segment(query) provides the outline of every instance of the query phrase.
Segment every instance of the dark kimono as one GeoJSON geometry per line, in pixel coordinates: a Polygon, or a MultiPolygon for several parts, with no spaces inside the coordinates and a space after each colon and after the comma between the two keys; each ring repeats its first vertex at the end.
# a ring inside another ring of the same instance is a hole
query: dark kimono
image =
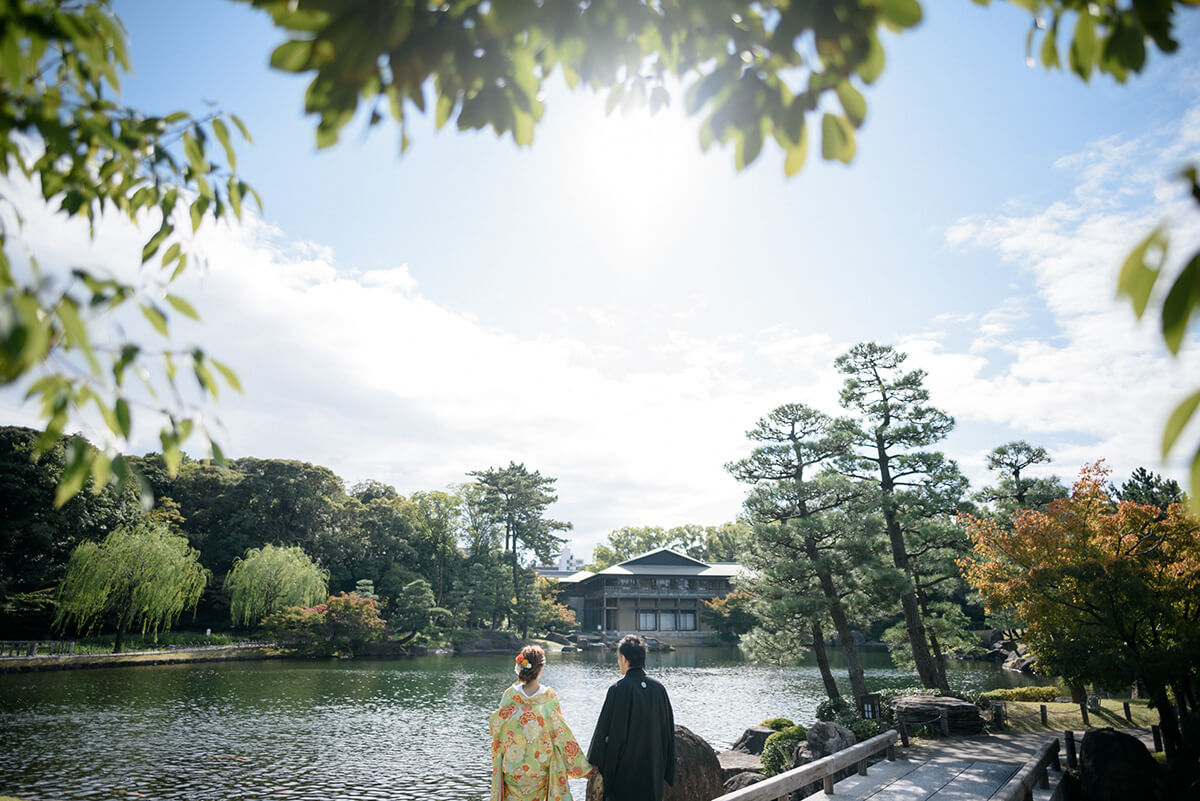
{"type": "Polygon", "coordinates": [[[610,686],[592,738],[587,758],[603,778],[606,801],[661,801],[664,793],[664,783],[673,785],[675,774],[675,745],[673,713],[667,692],[661,683],[647,676],[643,669],[630,668],[622,678],[610,686]]]}

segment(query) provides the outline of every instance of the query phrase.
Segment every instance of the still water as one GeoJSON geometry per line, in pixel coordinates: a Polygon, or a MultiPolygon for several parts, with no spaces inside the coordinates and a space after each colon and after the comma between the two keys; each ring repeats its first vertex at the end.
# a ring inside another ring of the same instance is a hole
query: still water
{"type": "MultiPolygon", "coordinates": [[[[512,677],[510,655],[462,657],[437,656],[395,661],[276,661],[0,675],[0,794],[36,801],[136,798],[196,801],[235,799],[326,800],[333,799],[454,800],[487,798],[490,776],[488,716],[512,677]]],[[[667,685],[678,722],[705,738],[718,750],[726,750],[747,726],[778,715],[809,723],[824,691],[815,666],[781,668],[747,663],[737,650],[704,648],[651,655],[647,670],[667,685]]],[[[585,750],[608,685],[619,676],[610,654],[549,654],[543,681],[558,690],[566,718],[585,750]]],[[[985,663],[961,663],[953,667],[952,686],[975,690],[1029,683],[1025,678],[985,663]]],[[[915,676],[892,668],[885,652],[870,652],[865,656],[870,688],[913,686],[915,676]]],[[[583,782],[574,782],[575,798],[583,799],[583,782]]]]}

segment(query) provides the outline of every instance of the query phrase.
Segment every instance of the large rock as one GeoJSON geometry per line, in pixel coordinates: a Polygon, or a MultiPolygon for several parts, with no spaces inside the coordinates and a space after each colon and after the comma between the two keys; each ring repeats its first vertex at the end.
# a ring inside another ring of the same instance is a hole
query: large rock
{"type": "Polygon", "coordinates": [[[1083,738],[1080,750],[1080,782],[1084,797],[1092,801],[1126,801],[1130,799],[1158,797],[1159,768],[1147,748],[1137,738],[1110,728],[1087,731],[1083,738]]]}
{"type": "MultiPolygon", "coordinates": [[[[675,725],[675,740],[676,760],[674,785],[667,787],[662,801],[711,801],[725,793],[720,763],[715,752],[708,743],[685,727],[675,725]]],[[[603,779],[594,772],[587,782],[586,801],[603,801],[603,779]]]]}
{"type": "Polygon", "coordinates": [[[762,772],[763,768],[760,757],[756,755],[734,750],[730,750],[717,754],[722,773],[722,780],[726,781],[737,774],[745,772],[762,772]]]}
{"type": "Polygon", "coordinates": [[[727,779],[724,783],[724,793],[730,793],[742,789],[762,781],[766,778],[762,773],[744,772],[735,775],[727,779]]]}
{"type": "Polygon", "coordinates": [[[816,722],[808,730],[806,739],[813,759],[818,759],[832,754],[854,745],[857,741],[856,736],[848,729],[833,722],[816,722]]]}
{"type": "Polygon", "coordinates": [[[557,632],[548,632],[544,635],[544,639],[562,645],[566,645],[570,643],[570,640],[564,635],[557,632]]]}
{"type": "Polygon", "coordinates": [[[922,722],[937,727],[940,714],[945,710],[949,719],[949,732],[952,736],[981,734],[984,725],[979,708],[974,704],[955,698],[932,696],[903,696],[894,700],[892,705],[899,721],[901,715],[910,727],[922,722]]]}
{"type": "Polygon", "coordinates": [[[753,755],[762,755],[766,740],[775,730],[765,726],[752,726],[748,728],[733,746],[731,750],[753,755]]]}

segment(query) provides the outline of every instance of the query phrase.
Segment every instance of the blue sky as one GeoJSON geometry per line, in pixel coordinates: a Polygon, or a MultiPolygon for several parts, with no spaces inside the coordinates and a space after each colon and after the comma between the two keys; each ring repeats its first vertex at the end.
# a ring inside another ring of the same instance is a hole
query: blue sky
{"type": "MultiPolygon", "coordinates": [[[[210,225],[197,239],[210,264],[184,280],[207,324],[181,331],[239,369],[248,392],[216,406],[230,454],[296,458],[328,465],[350,482],[376,477],[406,492],[464,481],[466,471],[516,460],[559,478],[557,517],[575,522],[575,551],[584,553],[615,526],[723,522],[736,516],[743,492],[721,468],[748,450],[742,433],[778,403],[799,400],[836,412],[834,357],[859,340],[899,345],[929,374],[935,401],[960,421],[946,448],[978,486],[987,449],[1021,437],[1051,448],[1058,474],[1072,477],[1084,461],[1107,457],[1119,478],[1141,463],[1162,470],[1156,447],[1161,421],[1198,375],[1191,355],[1176,364],[1113,297],[1114,274],[1125,251],[1161,217],[1174,219],[1179,243],[1200,241],[1200,225],[1170,179],[1184,161],[1200,158],[1200,15],[1181,15],[1179,55],[1152,54],[1148,71],[1123,86],[1098,75],[1091,83],[1024,64],[1028,15],[1004,3],[928,2],[921,27],[887,40],[887,69],[866,95],[870,107],[852,166],[824,164],[813,152],[802,174],[788,181],[773,151],[738,175],[730,151],[699,152],[694,126],[677,111],[605,118],[602,99],[552,85],[532,149],[483,133],[434,132],[426,119],[412,125],[413,147],[401,158],[396,128],[351,125],[336,148],[316,152],[311,121],[302,114],[304,81],[268,70],[267,55],[281,39],[265,16],[235,3],[131,0],[114,4],[130,34],[134,74],[124,83],[124,101],[153,111],[202,110],[209,99],[246,120],[256,143],[239,151],[239,170],[263,195],[266,210],[238,229],[210,225]]],[[[33,248],[63,241],[62,263],[78,257],[120,271],[136,254],[138,233],[112,220],[93,243],[48,216],[33,215],[25,234],[33,248]]],[[[0,395],[0,411],[11,422],[31,422],[33,410],[0,395]]],[[[121,448],[151,449],[149,425],[121,448]]]]}

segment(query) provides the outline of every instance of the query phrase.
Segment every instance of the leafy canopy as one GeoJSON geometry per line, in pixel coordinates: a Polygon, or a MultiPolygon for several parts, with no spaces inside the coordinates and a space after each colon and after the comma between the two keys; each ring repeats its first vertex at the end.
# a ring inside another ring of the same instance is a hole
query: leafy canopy
{"type": "Polygon", "coordinates": [[[72,627],[87,632],[106,622],[112,623],[121,633],[138,627],[143,634],[169,628],[185,609],[195,607],[211,575],[199,562],[197,551],[190,547],[186,539],[160,526],[140,525],[119,529],[110,534],[100,543],[83,542],[73,552],[58,593],[58,608],[53,625],[60,630],[72,627]]]}
{"type": "Polygon", "coordinates": [[[307,606],[315,604],[327,596],[328,571],[322,569],[298,546],[285,547],[269,544],[259,548],[248,549],[244,557],[235,561],[223,584],[230,595],[230,612],[233,623],[245,627],[255,625],[268,615],[286,606],[307,606]]]}

